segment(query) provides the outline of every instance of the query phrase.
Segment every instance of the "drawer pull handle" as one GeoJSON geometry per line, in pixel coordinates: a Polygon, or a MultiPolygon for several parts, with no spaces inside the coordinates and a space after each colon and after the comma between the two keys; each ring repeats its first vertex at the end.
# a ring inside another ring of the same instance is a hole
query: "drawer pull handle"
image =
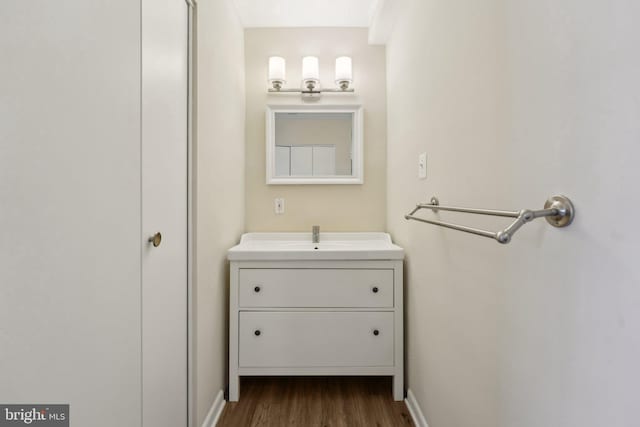
{"type": "Polygon", "coordinates": [[[374,335],[377,336],[378,336],[380,332],[379,331],[378,329],[375,329],[373,332],[374,335]]]}
{"type": "Polygon", "coordinates": [[[374,286],[372,289],[373,293],[378,293],[379,290],[377,286],[374,286]]]}
{"type": "Polygon", "coordinates": [[[261,335],[261,331],[259,330],[255,330],[254,333],[255,336],[259,336],[261,335]]]}
{"type": "Polygon", "coordinates": [[[256,286],[255,285],[254,290],[256,293],[260,292],[261,289],[260,286],[256,286]]]}

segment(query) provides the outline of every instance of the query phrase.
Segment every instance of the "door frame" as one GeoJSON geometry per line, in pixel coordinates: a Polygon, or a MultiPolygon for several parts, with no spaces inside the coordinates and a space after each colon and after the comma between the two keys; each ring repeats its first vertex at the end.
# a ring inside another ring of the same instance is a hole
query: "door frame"
{"type": "Polygon", "coordinates": [[[194,289],[194,262],[196,249],[194,236],[195,210],[194,154],[194,122],[195,100],[194,85],[196,68],[195,53],[195,40],[196,5],[195,0],[185,0],[188,8],[187,39],[187,143],[187,427],[194,427],[197,419],[195,368],[196,364],[195,355],[195,345],[194,334],[195,330],[194,289]]]}

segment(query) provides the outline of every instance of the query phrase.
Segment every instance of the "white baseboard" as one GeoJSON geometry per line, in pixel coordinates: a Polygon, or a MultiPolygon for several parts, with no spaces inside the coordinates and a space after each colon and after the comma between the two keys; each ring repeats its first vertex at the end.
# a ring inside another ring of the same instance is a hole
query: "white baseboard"
{"type": "Polygon", "coordinates": [[[213,403],[201,427],[215,427],[223,411],[226,402],[224,398],[224,394],[223,390],[220,390],[213,403]]]}
{"type": "Polygon", "coordinates": [[[426,419],[414,395],[410,389],[408,389],[407,394],[405,401],[407,407],[413,420],[414,424],[418,427],[428,427],[426,419]]]}

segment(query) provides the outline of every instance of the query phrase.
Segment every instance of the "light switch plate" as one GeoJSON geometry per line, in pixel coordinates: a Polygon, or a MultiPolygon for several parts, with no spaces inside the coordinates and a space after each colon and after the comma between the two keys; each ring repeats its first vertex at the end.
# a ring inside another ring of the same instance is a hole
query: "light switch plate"
{"type": "Polygon", "coordinates": [[[284,198],[278,198],[274,199],[274,209],[276,215],[284,214],[285,208],[285,203],[284,198]]]}
{"type": "Polygon", "coordinates": [[[418,177],[421,179],[426,179],[427,177],[427,153],[425,152],[426,153],[422,153],[419,155],[418,166],[418,177]]]}

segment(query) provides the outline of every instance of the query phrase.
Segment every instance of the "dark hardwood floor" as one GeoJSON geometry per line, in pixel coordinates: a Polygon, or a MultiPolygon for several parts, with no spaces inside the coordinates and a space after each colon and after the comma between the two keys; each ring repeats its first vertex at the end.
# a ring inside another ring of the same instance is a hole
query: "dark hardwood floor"
{"type": "Polygon", "coordinates": [[[405,403],[393,401],[391,379],[387,377],[248,377],[241,380],[240,401],[227,403],[218,423],[217,427],[243,427],[247,426],[274,427],[288,426],[315,427],[373,427],[414,426],[405,403]]]}

